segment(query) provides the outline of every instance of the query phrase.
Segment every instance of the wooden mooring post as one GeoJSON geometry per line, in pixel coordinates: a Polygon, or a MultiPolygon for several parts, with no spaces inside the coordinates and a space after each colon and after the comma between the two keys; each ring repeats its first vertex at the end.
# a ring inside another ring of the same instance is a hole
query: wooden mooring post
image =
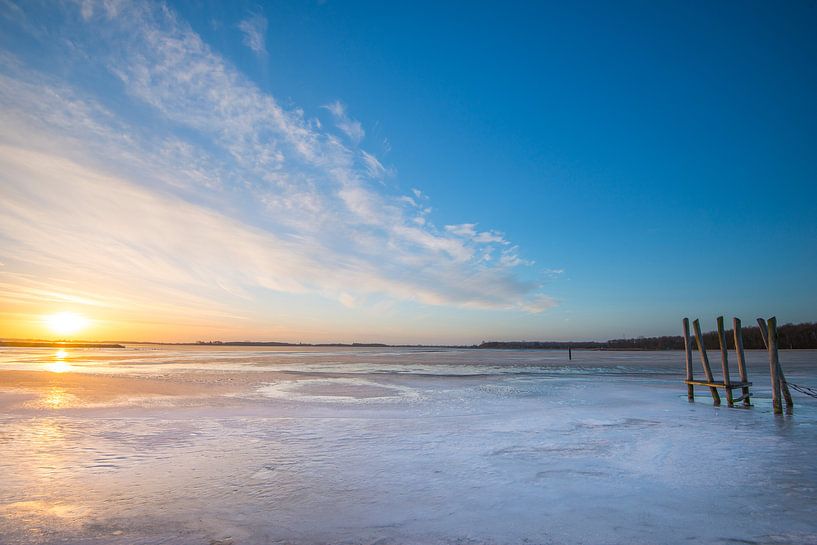
{"type": "MultiPolygon", "coordinates": [[[[750,388],[753,384],[748,380],[747,363],[742,332],[742,324],[739,318],[733,318],[733,336],[740,382],[732,382],[730,374],[728,358],[728,343],[723,316],[716,317],[718,342],[721,356],[723,379],[719,383],[714,377],[710,365],[699,320],[695,319],[692,323],[694,336],[706,380],[695,380],[693,375],[692,352],[688,317],[682,319],[684,347],[687,392],[689,401],[694,401],[694,386],[705,386],[709,388],[715,405],[720,405],[721,401],[718,389],[724,389],[729,408],[734,406],[735,402],[743,401],[743,407],[752,407],[750,388]],[[736,389],[741,389],[741,395],[735,399],[732,392],[736,389]]],[[[772,317],[767,320],[757,318],[760,333],[768,352],[770,375],[772,390],[772,405],[774,414],[783,414],[783,400],[785,400],[787,414],[793,414],[793,401],[779,360],[777,322],[776,317],[772,317]]]]}
{"type": "Polygon", "coordinates": [[[689,383],[693,385],[697,383],[709,386],[712,397],[715,405],[720,405],[721,401],[720,396],[717,390],[717,386],[714,382],[714,378],[711,369],[706,351],[702,334],[701,332],[699,320],[695,319],[693,322],[693,329],[701,360],[702,365],[707,383],[700,383],[691,379],[689,383]]]}
{"type": "Polygon", "coordinates": [[[732,407],[734,406],[728,362],[728,357],[726,337],[725,333],[723,315],[716,318],[717,325],[719,345],[721,356],[723,380],[728,406],[732,407]]]}
{"type": "Polygon", "coordinates": [[[731,382],[728,361],[727,340],[722,316],[717,318],[717,325],[723,376],[723,382],[715,381],[709,362],[699,321],[695,319],[692,324],[694,336],[706,380],[695,380],[693,376],[691,346],[689,338],[689,321],[687,317],[682,320],[685,351],[686,379],[688,397],[690,401],[694,400],[694,386],[705,386],[709,388],[715,405],[720,405],[721,401],[718,389],[725,389],[728,406],[733,407],[735,401],[743,401],[744,406],[750,406],[750,393],[749,388],[752,384],[748,379],[743,350],[742,335],[739,328],[740,321],[736,319],[735,342],[740,348],[738,352],[738,367],[740,375],[740,382],[731,382]],[[732,394],[733,389],[742,389],[742,395],[735,400],[732,394]]]}
{"type": "MultiPolygon", "coordinates": [[[[734,343],[737,356],[738,368],[740,379],[742,383],[748,383],[748,376],[746,366],[741,324],[741,320],[735,317],[733,320],[733,329],[734,343]]],[[[751,406],[749,386],[744,386],[742,389],[742,396],[737,400],[742,400],[745,407],[751,406]]]]}
{"type": "Polygon", "coordinates": [[[689,327],[689,319],[685,317],[682,322],[683,324],[683,336],[685,352],[686,377],[687,385],[688,400],[694,400],[694,386],[690,383],[693,379],[692,358],[692,353],[690,344],[689,327]]]}
{"type": "Polygon", "coordinates": [[[779,360],[777,336],[776,317],[771,317],[766,321],[761,318],[757,318],[757,322],[765,345],[766,345],[769,357],[772,392],[773,410],[775,414],[783,414],[781,396],[785,399],[787,414],[793,413],[793,401],[779,360]]]}

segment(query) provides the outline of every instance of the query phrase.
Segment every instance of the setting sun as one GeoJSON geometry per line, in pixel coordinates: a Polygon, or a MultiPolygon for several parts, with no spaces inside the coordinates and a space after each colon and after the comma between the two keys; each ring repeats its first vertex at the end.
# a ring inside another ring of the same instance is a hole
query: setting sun
{"type": "Polygon", "coordinates": [[[68,335],[76,333],[85,328],[88,324],[88,320],[83,316],[73,312],[60,312],[51,315],[45,316],[44,321],[49,328],[55,333],[62,335],[68,335]]]}

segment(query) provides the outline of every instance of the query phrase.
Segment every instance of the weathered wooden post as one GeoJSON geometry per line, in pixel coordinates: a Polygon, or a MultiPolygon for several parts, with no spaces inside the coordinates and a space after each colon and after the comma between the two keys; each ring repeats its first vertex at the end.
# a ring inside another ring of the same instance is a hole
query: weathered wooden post
{"type": "Polygon", "coordinates": [[[747,384],[742,387],[742,395],[743,405],[747,407],[751,406],[750,395],[748,384],[748,375],[746,367],[745,356],[742,336],[741,321],[739,318],[733,318],[733,331],[735,348],[737,356],[739,374],[741,382],[747,384]]]}
{"type": "Polygon", "coordinates": [[[728,362],[727,342],[725,333],[723,315],[716,318],[717,325],[718,337],[721,356],[724,387],[728,406],[733,407],[734,405],[731,384],[728,362]]]}
{"type": "MultiPolygon", "coordinates": [[[[700,327],[699,320],[695,319],[693,322],[693,329],[701,360],[706,379],[710,384],[714,382],[714,380],[707,355],[700,327]]],[[[721,402],[719,394],[716,387],[710,385],[710,391],[715,405],[720,405],[721,402]]]]}
{"type": "MultiPolygon", "coordinates": [[[[685,353],[686,375],[686,379],[688,382],[693,380],[692,357],[689,334],[689,320],[685,317],[682,322],[683,324],[683,336],[685,353]]],[[[688,396],[688,400],[694,400],[694,385],[687,383],[688,396]]]]}
{"type": "Polygon", "coordinates": [[[772,317],[767,320],[768,332],[768,349],[772,387],[773,410],[775,414],[782,414],[781,391],[779,375],[778,371],[779,367],[779,361],[777,345],[776,317],[772,317]]]}
{"type": "MultiPolygon", "coordinates": [[[[777,352],[777,348],[775,346],[776,375],[778,382],[778,401],[779,401],[781,390],[789,413],[793,410],[793,402],[779,359],[777,352]]],[[[757,321],[764,344],[769,352],[770,362],[770,372],[771,370],[771,348],[769,334],[769,330],[766,321],[758,317],[757,321]]],[[[775,322],[775,334],[776,332],[776,318],[774,318],[775,322]]],[[[771,379],[774,380],[774,374],[771,379]]],[[[773,393],[774,395],[774,386],[773,393]]]]}

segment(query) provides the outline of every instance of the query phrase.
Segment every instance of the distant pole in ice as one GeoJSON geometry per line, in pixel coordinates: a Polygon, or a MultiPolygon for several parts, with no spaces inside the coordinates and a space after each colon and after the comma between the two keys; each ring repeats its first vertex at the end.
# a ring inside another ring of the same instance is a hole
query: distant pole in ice
{"type": "Polygon", "coordinates": [[[569,345],[568,350],[569,360],[572,361],[572,350],[570,346],[569,345]]]}

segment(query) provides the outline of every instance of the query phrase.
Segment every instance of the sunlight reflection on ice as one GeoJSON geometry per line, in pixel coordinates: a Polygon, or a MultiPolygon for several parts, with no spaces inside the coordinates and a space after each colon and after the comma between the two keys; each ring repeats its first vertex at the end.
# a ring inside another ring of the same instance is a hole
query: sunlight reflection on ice
{"type": "Polygon", "coordinates": [[[64,361],[68,356],[68,352],[64,349],[58,349],[54,356],[55,361],[45,366],[47,370],[52,372],[59,373],[70,371],[72,367],[68,362],[64,361]]]}
{"type": "Polygon", "coordinates": [[[66,388],[59,386],[50,386],[41,393],[36,399],[26,402],[24,406],[30,409],[45,409],[56,410],[76,407],[82,405],[81,400],[75,395],[67,391],[66,388]]]}

